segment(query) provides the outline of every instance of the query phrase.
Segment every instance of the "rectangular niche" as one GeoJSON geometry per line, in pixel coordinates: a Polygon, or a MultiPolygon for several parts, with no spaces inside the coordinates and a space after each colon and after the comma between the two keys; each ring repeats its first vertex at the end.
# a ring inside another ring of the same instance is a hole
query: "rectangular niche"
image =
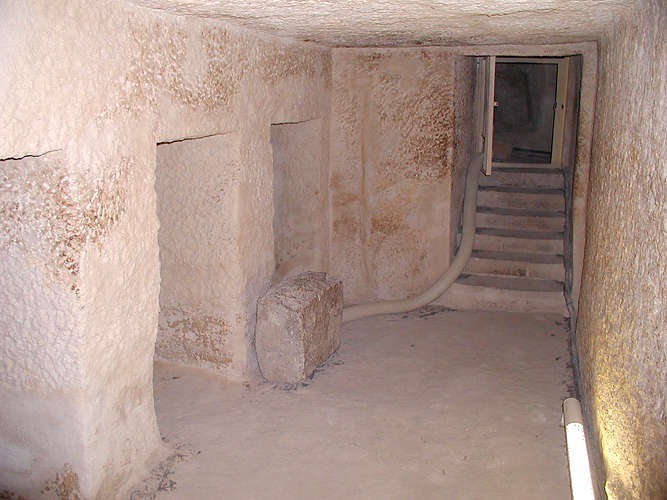
{"type": "Polygon", "coordinates": [[[326,177],[323,173],[323,160],[324,142],[321,118],[302,122],[275,124],[271,126],[271,141],[273,152],[273,174],[274,216],[273,220],[275,267],[273,278],[274,283],[305,270],[324,270],[324,259],[323,250],[326,246],[326,200],[324,196],[326,177]]]}
{"type": "Polygon", "coordinates": [[[241,287],[243,281],[240,269],[237,240],[239,223],[235,214],[239,196],[239,142],[236,134],[213,136],[158,144],[156,159],[156,182],[157,208],[160,225],[158,234],[161,274],[159,328],[156,346],[156,359],[203,367],[220,371],[226,371],[235,359],[243,358],[242,343],[231,337],[244,332],[243,325],[239,325],[239,311],[243,310],[241,287]]]}

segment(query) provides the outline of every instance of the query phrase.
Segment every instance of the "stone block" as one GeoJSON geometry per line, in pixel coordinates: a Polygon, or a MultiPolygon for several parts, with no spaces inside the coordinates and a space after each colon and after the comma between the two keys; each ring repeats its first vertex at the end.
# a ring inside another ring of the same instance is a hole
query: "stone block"
{"type": "Polygon", "coordinates": [[[268,291],[259,301],[258,306],[256,334],[256,347],[258,360],[263,376],[271,381],[294,383],[307,379],[340,345],[340,334],[342,319],[343,297],[341,281],[327,277],[326,273],[316,272],[305,272],[282,282],[268,291]]]}

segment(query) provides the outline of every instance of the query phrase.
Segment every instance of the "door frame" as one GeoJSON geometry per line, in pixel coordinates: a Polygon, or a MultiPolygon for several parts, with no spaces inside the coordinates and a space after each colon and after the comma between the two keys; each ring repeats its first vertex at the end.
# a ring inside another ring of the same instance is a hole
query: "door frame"
{"type": "Polygon", "coordinates": [[[496,55],[476,57],[476,74],[474,95],[473,122],[475,132],[473,144],[474,153],[482,155],[482,163],[481,170],[486,176],[491,175],[492,165],[493,121],[493,111],[495,84],[495,67],[496,55]]]}
{"type": "Polygon", "coordinates": [[[555,100],[554,107],[554,117],[552,137],[551,162],[549,166],[561,168],[562,164],[563,143],[565,128],[565,118],[566,114],[569,65],[570,60],[569,57],[557,58],[550,58],[538,57],[534,58],[526,57],[497,57],[496,63],[518,63],[541,64],[557,64],[557,79],[555,100]]]}
{"type": "Polygon", "coordinates": [[[482,169],[486,175],[490,175],[493,164],[492,160],[493,136],[493,117],[495,101],[495,63],[504,63],[557,64],[557,76],[556,93],[554,105],[554,119],[552,136],[551,163],[545,164],[511,162],[515,165],[535,165],[561,168],[563,161],[563,145],[565,130],[568,98],[567,98],[570,57],[525,57],[495,56],[491,55],[478,58],[476,85],[477,105],[479,111],[476,116],[478,117],[476,125],[478,141],[475,150],[484,153],[484,163],[482,169]],[[488,84],[493,81],[493,85],[488,84]]]}

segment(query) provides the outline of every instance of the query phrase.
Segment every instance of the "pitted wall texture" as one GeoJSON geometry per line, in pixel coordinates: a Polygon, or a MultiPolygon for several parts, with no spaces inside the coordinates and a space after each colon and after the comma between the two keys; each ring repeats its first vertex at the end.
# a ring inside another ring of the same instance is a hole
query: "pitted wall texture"
{"type": "MultiPolygon", "coordinates": [[[[242,317],[242,268],[233,246],[240,239],[239,230],[234,224],[240,202],[239,197],[240,160],[239,139],[233,133],[161,144],[157,148],[156,186],[158,217],[160,224],[159,235],[161,285],[159,327],[155,353],[156,359],[191,364],[219,371],[229,371],[235,353],[245,349],[243,342],[233,345],[232,330],[246,327],[235,323],[242,317]]],[[[241,374],[244,367],[241,356],[236,368],[241,374]]]]}
{"type": "Polygon", "coordinates": [[[343,280],[346,303],[380,299],[403,298],[423,289],[446,268],[449,261],[450,236],[449,231],[451,172],[454,164],[455,122],[455,55],[444,49],[407,49],[403,50],[339,49],[334,51],[331,144],[331,204],[332,208],[331,273],[343,280]]]}
{"type": "MultiPolygon", "coordinates": [[[[158,322],[159,261],[155,174],[156,143],[228,133],[237,134],[238,176],[225,168],[225,184],[237,199],[227,227],[235,239],[219,260],[238,263],[238,281],[228,289],[230,317],[186,306],[170,318],[174,330],[185,334],[198,329],[226,339],[210,362],[229,377],[244,377],[251,364],[255,303],[268,287],[274,269],[272,171],[269,124],[321,119],[324,131],[329,129],[328,109],[332,86],[332,59],[328,49],[252,34],[215,21],[157,13],[114,1],[70,0],[66,2],[3,1],[0,19],[0,61],[6,70],[0,80],[0,205],[3,217],[0,240],[0,299],[3,308],[0,373],[0,483],[30,498],[57,477],[68,477],[86,497],[115,495],[158,443],[152,396],[152,361],[158,322]]],[[[607,469],[611,497],[664,496],[664,418],[665,342],[664,338],[665,226],[664,116],[665,86],[664,5],[642,2],[635,16],[609,31],[602,44],[603,73],[595,147],[597,158],[591,200],[587,279],[579,344],[586,403],[598,431],[607,469]]],[[[424,287],[447,266],[451,243],[449,218],[452,145],[456,141],[453,50],[433,49],[397,51],[335,50],[332,138],[334,169],[332,177],[332,267],[350,290],[348,301],[405,296],[424,287]]],[[[461,11],[458,25],[443,29],[442,17],[413,16],[431,25],[430,35],[417,26],[386,31],[385,14],[370,3],[363,9],[378,29],[348,33],[348,41],[412,44],[418,31],[420,42],[447,41],[497,43],[591,39],[633,2],[596,2],[573,0],[556,9],[521,9],[500,1],[492,13],[461,11]]],[[[575,219],[585,213],[586,169],[575,171],[575,219]]],[[[582,103],[593,97],[587,82],[595,78],[595,53],[584,57],[582,103]]],[[[577,162],[588,163],[588,134],[582,134],[578,143],[577,162]]],[[[585,106],[580,116],[580,130],[590,127],[593,107],[585,106]]],[[[209,207],[208,200],[192,200],[192,210],[209,207]]],[[[403,24],[405,2],[393,4],[403,24]]],[[[578,53],[563,45],[560,54],[578,53]]],[[[321,179],[330,178],[324,161],[321,179]]],[[[582,238],[575,232],[575,254],[582,238]]],[[[475,53],[490,53],[488,44],[475,53]]],[[[334,40],[323,30],[321,40],[334,40]]]]}
{"type": "Polygon", "coordinates": [[[663,1],[643,1],[635,14],[611,30],[601,42],[599,91],[596,116],[585,266],[579,313],[577,344],[585,405],[601,449],[606,471],[606,492],[610,499],[667,498],[667,384],[667,286],[667,170],[664,163],[667,152],[667,119],[664,109],[667,99],[667,15],[663,1]]]}
{"type": "MultiPolygon", "coordinates": [[[[232,378],[246,377],[252,363],[253,318],[257,299],[269,287],[273,266],[270,123],[321,119],[327,129],[331,63],[328,50],[316,46],[260,36],[216,22],[168,15],[117,2],[68,1],[64,2],[3,2],[0,20],[0,62],[7,71],[1,80],[0,173],[0,299],[3,307],[0,377],[0,415],[0,487],[31,497],[57,477],[74,477],[83,497],[120,495],[129,477],[141,473],[141,464],[159,444],[152,394],[152,365],[158,322],[160,277],[155,175],[157,142],[236,133],[233,159],[191,170],[177,180],[190,189],[189,210],[210,215],[215,232],[200,231],[196,217],[178,229],[198,239],[189,247],[195,258],[182,259],[190,281],[213,268],[220,275],[233,266],[235,274],[216,280],[207,294],[192,301],[179,300],[166,319],[187,347],[186,337],[199,333],[190,360],[205,353],[205,362],[232,378]],[[211,193],[204,177],[214,166],[224,192],[211,193]]],[[[199,150],[197,154],[209,159],[213,153],[199,150]]],[[[328,178],[327,165],[321,165],[323,178],[328,178]]]]}

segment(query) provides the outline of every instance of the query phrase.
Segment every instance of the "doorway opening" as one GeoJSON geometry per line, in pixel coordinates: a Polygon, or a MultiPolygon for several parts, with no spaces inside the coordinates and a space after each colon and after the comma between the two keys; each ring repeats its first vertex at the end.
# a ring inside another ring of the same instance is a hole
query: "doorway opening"
{"type": "Polygon", "coordinates": [[[234,360],[243,357],[244,349],[233,341],[237,329],[236,320],[241,302],[239,289],[242,278],[234,240],[234,212],[237,205],[237,184],[233,167],[238,156],[238,140],[234,134],[216,135],[159,143],[156,150],[156,177],[157,213],[160,225],[158,235],[161,280],[159,299],[160,307],[155,356],[156,360],[165,361],[211,369],[223,373],[232,368],[234,360]]]}
{"type": "Polygon", "coordinates": [[[478,150],[484,153],[484,174],[491,175],[492,163],[520,165],[551,166],[561,169],[570,158],[564,159],[563,155],[573,150],[573,144],[576,139],[576,124],[566,118],[578,112],[579,78],[572,79],[580,66],[578,57],[506,57],[488,56],[479,60],[477,84],[477,129],[481,131],[481,141],[478,150]]]}
{"type": "Polygon", "coordinates": [[[555,166],[560,166],[561,160],[559,152],[562,147],[563,135],[565,95],[568,66],[565,59],[559,58],[507,58],[496,59],[495,86],[495,104],[493,128],[493,162],[549,164],[555,166]]]}
{"type": "Polygon", "coordinates": [[[326,244],[326,200],[323,193],[327,191],[322,184],[327,178],[322,174],[323,156],[323,132],[321,118],[307,121],[271,124],[270,132],[273,160],[273,194],[274,214],[273,221],[274,243],[274,270],[272,282],[277,283],[287,276],[291,276],[307,270],[321,270],[325,269],[323,251],[326,244]]]}

